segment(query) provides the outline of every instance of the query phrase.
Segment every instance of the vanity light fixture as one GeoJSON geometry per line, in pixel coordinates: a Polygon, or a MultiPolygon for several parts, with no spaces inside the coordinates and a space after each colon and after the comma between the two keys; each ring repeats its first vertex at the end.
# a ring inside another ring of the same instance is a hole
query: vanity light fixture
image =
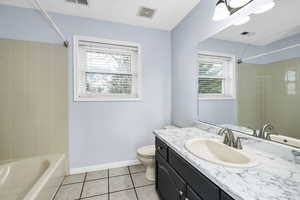
{"type": "Polygon", "coordinates": [[[228,0],[228,3],[231,8],[238,8],[242,7],[246,5],[251,1],[249,0],[228,0]]]}
{"type": "Polygon", "coordinates": [[[215,10],[213,18],[214,21],[218,21],[223,20],[227,18],[236,12],[253,1],[255,0],[218,0],[215,10]]]}
{"type": "MultiPolygon", "coordinates": [[[[247,5],[254,1],[259,1],[257,0],[218,0],[215,10],[213,18],[214,21],[218,21],[223,20],[229,17],[247,5]]],[[[260,14],[267,11],[271,9],[275,6],[275,4],[274,0],[258,0],[260,1],[258,4],[257,8],[252,11],[253,14],[260,14]]],[[[250,16],[244,16],[246,17],[241,17],[237,19],[235,23],[234,21],[234,25],[240,25],[246,23],[250,20],[250,16]]]]}
{"type": "Polygon", "coordinates": [[[253,11],[254,14],[260,14],[266,12],[270,10],[275,6],[275,2],[272,0],[264,0],[259,8],[253,11]]]}
{"type": "Polygon", "coordinates": [[[215,12],[213,18],[214,21],[219,21],[224,19],[230,16],[231,14],[229,8],[228,10],[228,6],[226,0],[219,0],[216,5],[215,12]]]}

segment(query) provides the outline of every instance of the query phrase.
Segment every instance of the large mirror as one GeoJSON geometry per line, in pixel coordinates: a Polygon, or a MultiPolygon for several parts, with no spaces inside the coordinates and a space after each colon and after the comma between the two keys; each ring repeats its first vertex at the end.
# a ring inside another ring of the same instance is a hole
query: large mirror
{"type": "Polygon", "coordinates": [[[237,26],[233,25],[212,37],[198,44],[198,120],[204,122],[232,129],[247,134],[300,148],[300,14],[299,9],[300,5],[300,1],[277,1],[276,7],[270,11],[260,15],[251,15],[251,19],[248,23],[237,26]]]}

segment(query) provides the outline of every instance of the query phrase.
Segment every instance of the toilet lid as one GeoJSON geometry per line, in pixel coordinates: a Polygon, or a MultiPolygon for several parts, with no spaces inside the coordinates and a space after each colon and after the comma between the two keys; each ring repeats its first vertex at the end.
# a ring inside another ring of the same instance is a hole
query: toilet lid
{"type": "Polygon", "coordinates": [[[155,156],[155,146],[153,145],[148,145],[150,146],[145,146],[138,149],[137,152],[140,156],[147,157],[151,157],[155,156]]]}

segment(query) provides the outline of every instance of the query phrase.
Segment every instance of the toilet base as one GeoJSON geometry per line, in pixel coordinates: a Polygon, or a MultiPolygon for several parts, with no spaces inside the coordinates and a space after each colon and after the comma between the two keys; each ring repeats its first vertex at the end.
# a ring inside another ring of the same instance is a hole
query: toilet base
{"type": "Polygon", "coordinates": [[[149,165],[151,166],[147,166],[146,169],[146,175],[145,175],[147,180],[151,181],[155,181],[155,165],[149,165]]]}
{"type": "Polygon", "coordinates": [[[137,150],[137,157],[144,166],[146,168],[146,172],[145,176],[147,180],[151,181],[155,181],[155,145],[150,145],[142,147],[137,150]]]}

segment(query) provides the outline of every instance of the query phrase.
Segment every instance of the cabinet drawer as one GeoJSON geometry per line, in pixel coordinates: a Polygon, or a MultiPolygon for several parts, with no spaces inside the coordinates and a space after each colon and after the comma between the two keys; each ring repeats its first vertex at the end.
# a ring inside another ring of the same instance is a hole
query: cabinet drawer
{"type": "Polygon", "coordinates": [[[169,162],[172,167],[178,172],[178,174],[185,178],[185,180],[193,189],[203,200],[219,200],[220,197],[219,192],[219,188],[207,178],[197,170],[181,157],[174,151],[171,149],[169,149],[169,162]]]}
{"type": "Polygon", "coordinates": [[[167,160],[168,158],[168,146],[162,141],[158,138],[156,136],[155,143],[156,149],[156,153],[159,153],[163,158],[167,160]]]}
{"type": "Polygon", "coordinates": [[[185,200],[204,200],[199,196],[198,196],[188,185],[187,187],[186,196],[185,200]]]}
{"type": "Polygon", "coordinates": [[[156,188],[158,192],[158,193],[163,200],[183,200],[185,193],[186,184],[185,183],[182,179],[169,165],[160,155],[161,154],[157,154],[156,157],[156,188]]]}
{"type": "Polygon", "coordinates": [[[235,200],[227,194],[225,192],[221,191],[221,200],[235,200]]]}

